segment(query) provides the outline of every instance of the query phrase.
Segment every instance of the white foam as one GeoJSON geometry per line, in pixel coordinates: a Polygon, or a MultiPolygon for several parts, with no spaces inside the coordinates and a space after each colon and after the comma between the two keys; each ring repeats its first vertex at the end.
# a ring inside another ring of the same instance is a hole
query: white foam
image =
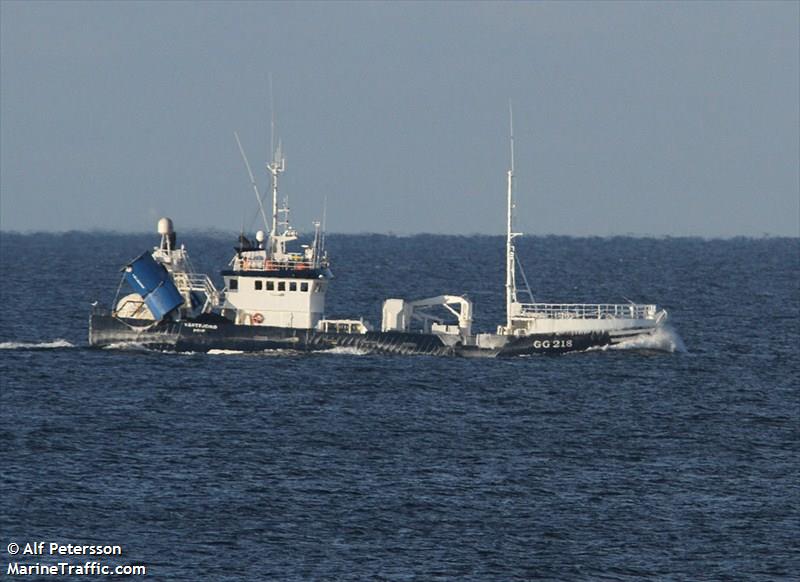
{"type": "Polygon", "coordinates": [[[279,349],[267,349],[259,351],[253,351],[226,349],[211,349],[206,352],[180,352],[185,355],[191,355],[200,354],[222,356],[239,356],[262,357],[279,357],[295,355],[299,352],[293,350],[279,349]]]}
{"type": "Polygon", "coordinates": [[[325,354],[342,355],[367,355],[372,352],[368,349],[349,346],[338,346],[324,351],[325,354]]]}
{"type": "Polygon", "coordinates": [[[151,349],[147,345],[142,343],[128,342],[114,342],[116,343],[111,343],[102,347],[102,349],[107,350],[148,351],[151,349]]]}
{"type": "Polygon", "coordinates": [[[668,325],[659,327],[649,334],[636,336],[618,343],[597,348],[590,348],[590,350],[647,350],[660,351],[672,353],[686,353],[688,351],[682,339],[675,329],[668,325]]]}
{"type": "Polygon", "coordinates": [[[56,339],[50,342],[31,343],[27,342],[4,342],[0,343],[0,349],[7,350],[27,350],[50,349],[58,349],[71,348],[76,347],[70,342],[63,339],[56,339]]]}

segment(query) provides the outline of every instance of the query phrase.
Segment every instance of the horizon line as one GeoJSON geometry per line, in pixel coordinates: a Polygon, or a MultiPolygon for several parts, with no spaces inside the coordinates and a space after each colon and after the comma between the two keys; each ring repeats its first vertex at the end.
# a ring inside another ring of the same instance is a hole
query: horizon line
{"type": "MultiPolygon", "coordinates": [[[[765,232],[758,234],[680,234],[658,233],[638,233],[574,234],[549,232],[551,233],[523,233],[522,237],[535,238],[561,237],[568,238],[626,238],[649,239],[692,239],[715,240],[780,238],[793,239],[800,239],[800,232],[793,234],[782,234],[765,232]]],[[[47,235],[62,236],[72,234],[107,235],[118,236],[138,236],[149,235],[156,236],[156,233],[146,230],[133,230],[129,231],[96,228],[92,229],[71,229],[55,231],[49,230],[14,230],[0,229],[0,235],[26,236],[47,235]]],[[[389,231],[385,232],[368,231],[354,232],[334,232],[327,232],[325,236],[379,236],[405,238],[420,236],[461,237],[505,237],[504,233],[478,233],[404,232],[389,231]]],[[[234,229],[205,228],[201,227],[175,231],[193,235],[228,236],[236,236],[242,233],[234,229]]],[[[312,236],[314,231],[298,231],[300,236],[312,236]]]]}

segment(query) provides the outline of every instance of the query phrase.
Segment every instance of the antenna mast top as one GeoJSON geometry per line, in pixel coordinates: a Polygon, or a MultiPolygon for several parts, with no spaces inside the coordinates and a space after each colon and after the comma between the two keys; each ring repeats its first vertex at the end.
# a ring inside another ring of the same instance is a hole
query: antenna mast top
{"type": "Polygon", "coordinates": [[[270,256],[281,261],[286,255],[286,242],[296,240],[297,234],[289,225],[288,212],[289,214],[288,199],[284,204],[284,208],[279,208],[278,199],[278,175],[285,171],[285,160],[280,139],[278,139],[276,148],[274,145],[275,141],[275,123],[274,100],[272,96],[272,77],[270,73],[271,136],[272,160],[266,166],[271,175],[272,189],[272,224],[269,241],[270,256]],[[285,227],[283,232],[278,232],[281,226],[285,227]],[[285,220],[279,220],[282,212],[285,220]]]}
{"type": "Polygon", "coordinates": [[[514,157],[515,159],[514,150],[514,143],[513,120],[513,111],[511,102],[509,99],[509,111],[510,133],[510,155],[511,163],[510,170],[513,176],[514,168],[514,157]]]}
{"type": "Polygon", "coordinates": [[[510,156],[511,158],[510,167],[507,173],[507,229],[506,252],[506,312],[507,316],[506,327],[506,333],[511,333],[512,321],[514,306],[517,302],[515,262],[515,248],[512,239],[519,235],[513,232],[513,183],[514,161],[513,116],[511,101],[509,100],[510,146],[510,156]]]}

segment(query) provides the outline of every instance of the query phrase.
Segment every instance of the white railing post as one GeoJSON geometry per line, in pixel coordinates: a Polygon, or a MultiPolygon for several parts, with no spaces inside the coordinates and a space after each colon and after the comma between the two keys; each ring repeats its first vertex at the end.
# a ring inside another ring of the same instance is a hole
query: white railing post
{"type": "Polygon", "coordinates": [[[518,304],[520,318],[560,318],[591,319],[607,317],[622,319],[654,319],[658,313],[656,305],[647,304],[556,304],[535,303],[531,304],[518,304]]]}

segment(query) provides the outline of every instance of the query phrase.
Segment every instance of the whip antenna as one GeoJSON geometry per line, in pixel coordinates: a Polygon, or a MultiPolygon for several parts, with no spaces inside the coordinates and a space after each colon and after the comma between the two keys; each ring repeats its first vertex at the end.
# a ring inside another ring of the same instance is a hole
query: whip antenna
{"type": "Polygon", "coordinates": [[[270,127],[271,131],[270,140],[270,155],[274,154],[275,150],[274,138],[275,132],[275,113],[273,88],[273,84],[272,73],[270,72],[268,76],[269,80],[270,107],[271,123],[270,127]]]}
{"type": "Polygon", "coordinates": [[[327,193],[324,197],[323,202],[322,225],[322,229],[321,246],[323,250],[325,247],[326,228],[327,222],[327,193]]]}
{"type": "Polygon", "coordinates": [[[246,167],[250,181],[255,193],[264,225],[265,230],[269,229],[261,194],[260,193],[248,160],[241,143],[237,132],[235,130],[234,134],[239,150],[246,167]]]}

